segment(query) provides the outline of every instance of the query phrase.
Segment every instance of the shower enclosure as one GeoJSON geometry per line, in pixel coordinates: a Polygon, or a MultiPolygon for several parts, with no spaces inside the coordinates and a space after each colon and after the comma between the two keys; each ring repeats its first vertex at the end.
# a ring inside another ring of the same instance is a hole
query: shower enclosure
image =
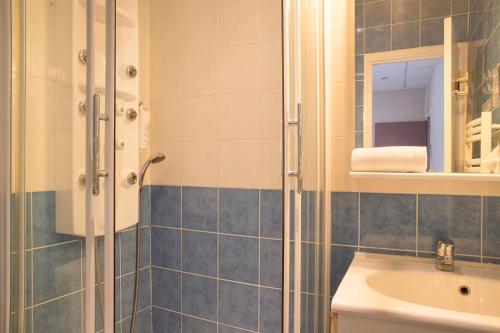
{"type": "Polygon", "coordinates": [[[132,313],[136,313],[136,332],[177,332],[238,330],[244,332],[328,332],[329,311],[329,199],[325,163],[327,130],[324,107],[323,38],[323,0],[212,0],[208,1],[146,0],[1,0],[1,70],[1,141],[2,275],[1,332],[130,332],[132,313]],[[167,157],[142,180],[140,166],[155,152],[162,152],[167,157]],[[134,288],[137,266],[140,270],[138,301],[134,307],[134,288]],[[233,246],[244,249],[241,259],[234,256],[233,246]],[[188,293],[197,289],[203,297],[188,293]],[[204,254],[203,262],[194,260],[204,254]]]}

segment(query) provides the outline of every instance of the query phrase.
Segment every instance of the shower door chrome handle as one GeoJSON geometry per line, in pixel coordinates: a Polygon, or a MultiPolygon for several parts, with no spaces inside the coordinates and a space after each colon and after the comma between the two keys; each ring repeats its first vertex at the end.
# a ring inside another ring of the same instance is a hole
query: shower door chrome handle
{"type": "Polygon", "coordinates": [[[288,172],[288,176],[297,178],[296,191],[300,194],[303,190],[303,178],[302,165],[303,155],[302,157],[303,151],[303,140],[302,135],[303,137],[302,120],[302,103],[297,103],[297,118],[293,120],[289,120],[288,123],[289,126],[296,126],[297,128],[297,171],[291,170],[288,172]]]}
{"type": "Polygon", "coordinates": [[[94,104],[93,117],[94,122],[93,145],[92,182],[92,192],[95,196],[99,195],[100,191],[100,177],[107,177],[108,173],[104,170],[100,170],[100,121],[108,121],[108,115],[100,113],[100,97],[97,93],[93,96],[94,100],[94,104]]]}

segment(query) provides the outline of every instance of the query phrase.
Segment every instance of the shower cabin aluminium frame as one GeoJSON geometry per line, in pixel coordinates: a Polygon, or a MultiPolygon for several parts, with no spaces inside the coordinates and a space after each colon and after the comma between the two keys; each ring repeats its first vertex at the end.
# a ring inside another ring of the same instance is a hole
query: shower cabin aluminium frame
{"type": "MultiPolygon", "coordinates": [[[[11,0],[0,0],[0,272],[0,333],[8,333],[10,328],[10,215],[12,154],[11,149],[12,101],[12,15],[11,0]]],[[[105,91],[106,97],[105,112],[107,116],[105,140],[105,162],[108,169],[105,181],[105,237],[104,241],[105,257],[105,285],[104,328],[105,332],[112,332],[114,328],[114,208],[115,193],[114,170],[115,153],[114,149],[115,133],[115,93],[116,71],[115,66],[116,44],[116,0],[106,0],[106,48],[105,91]]],[[[96,114],[98,107],[94,104],[95,92],[95,0],[87,0],[87,48],[86,99],[88,103],[88,111],[86,117],[86,179],[91,181],[86,181],[86,201],[85,205],[86,215],[86,290],[94,290],[95,282],[95,205],[96,197],[92,192],[92,184],[99,175],[92,168],[95,164],[97,147],[95,139],[96,131],[95,120],[100,121],[96,114]]],[[[86,315],[85,321],[86,332],[95,333],[95,292],[87,292],[85,301],[86,315]]],[[[21,11],[25,11],[24,4],[21,4],[21,11]]],[[[24,281],[24,276],[19,276],[20,281],[24,281]]]]}
{"type": "Polygon", "coordinates": [[[10,294],[10,224],[11,162],[11,71],[11,5],[10,0],[0,0],[0,273],[0,332],[5,333],[9,332],[9,326],[10,308],[9,304],[10,294]]]}

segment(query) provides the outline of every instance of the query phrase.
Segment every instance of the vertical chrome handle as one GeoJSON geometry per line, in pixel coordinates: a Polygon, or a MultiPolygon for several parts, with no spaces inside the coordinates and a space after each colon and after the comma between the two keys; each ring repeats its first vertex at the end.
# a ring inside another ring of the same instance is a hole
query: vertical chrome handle
{"type": "Polygon", "coordinates": [[[94,122],[93,145],[93,157],[92,170],[93,168],[92,191],[93,195],[97,196],[100,192],[100,178],[105,177],[109,174],[104,170],[100,169],[100,120],[107,121],[109,116],[100,113],[100,96],[96,93],[93,98],[94,98],[94,103],[93,118],[94,122]]]}
{"type": "Polygon", "coordinates": [[[297,126],[297,171],[290,170],[287,174],[291,177],[297,177],[297,182],[296,191],[301,194],[303,190],[303,174],[302,170],[303,148],[303,142],[302,138],[303,134],[302,123],[302,103],[297,103],[297,118],[294,120],[289,120],[288,123],[289,126],[297,126]]]}

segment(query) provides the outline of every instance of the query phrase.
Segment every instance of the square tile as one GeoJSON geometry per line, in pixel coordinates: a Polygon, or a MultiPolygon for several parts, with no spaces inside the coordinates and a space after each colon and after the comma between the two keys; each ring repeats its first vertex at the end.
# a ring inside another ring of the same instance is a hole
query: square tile
{"type": "Polygon", "coordinates": [[[56,217],[55,214],[55,192],[51,191],[47,192],[32,192],[32,213],[33,243],[33,247],[37,247],[50,245],[69,241],[79,239],[78,237],[77,237],[56,233],[55,222],[56,217]]]}
{"type": "Polygon", "coordinates": [[[216,277],[217,273],[217,235],[215,234],[199,232],[183,231],[182,234],[182,267],[183,271],[216,277]]]}
{"type": "MultiPolygon", "coordinates": [[[[121,258],[121,275],[126,274],[135,270],[136,264],[136,242],[137,232],[134,226],[134,229],[127,230],[119,233],[121,258]]],[[[140,269],[150,265],[151,231],[149,227],[141,227],[140,242],[141,249],[140,258],[140,269]]],[[[104,257],[104,253],[102,250],[100,257],[104,257]]]]}
{"type": "Polygon", "coordinates": [[[260,284],[265,286],[269,286],[277,288],[282,288],[282,241],[278,240],[273,240],[261,239],[260,244],[260,284]]]}
{"type": "Polygon", "coordinates": [[[333,296],[337,290],[349,266],[353,259],[356,248],[354,247],[336,246],[332,246],[331,249],[331,290],[330,294],[333,296]]]}
{"type": "Polygon", "coordinates": [[[158,227],[151,227],[151,261],[152,265],[166,268],[177,269],[181,269],[181,231],[177,229],[174,229],[158,227]]]}
{"type": "MultiPolygon", "coordinates": [[[[131,315],[132,314],[133,306],[134,289],[135,281],[135,274],[128,274],[128,275],[121,277],[122,297],[122,319],[131,315]]],[[[151,283],[152,279],[151,274],[151,268],[141,269],[139,276],[139,285],[138,310],[146,309],[151,303],[152,291],[152,287],[151,283]]]]}
{"type": "Polygon", "coordinates": [[[400,23],[412,21],[418,21],[420,18],[420,1],[412,0],[392,0],[392,23],[400,23]]]}
{"type": "Polygon", "coordinates": [[[416,221],[416,196],[404,194],[391,194],[361,193],[360,202],[360,242],[361,246],[382,247],[396,249],[415,249],[416,221]]]}
{"type": "Polygon", "coordinates": [[[59,245],[35,250],[33,254],[33,295],[35,304],[79,290],[82,282],[81,265],[82,265],[81,256],[82,247],[80,240],[72,243],[59,245]]]}
{"type": "Polygon", "coordinates": [[[172,186],[155,186],[151,186],[151,224],[161,226],[180,227],[181,223],[181,188],[172,186]]]}
{"type": "Polygon", "coordinates": [[[199,319],[191,317],[183,316],[182,319],[182,329],[184,332],[197,333],[217,333],[217,324],[213,322],[199,319]]]}
{"type": "Polygon", "coordinates": [[[219,280],[219,300],[218,304],[219,312],[219,322],[223,324],[239,327],[245,329],[254,331],[258,329],[258,315],[257,311],[258,305],[258,288],[253,286],[225,281],[219,280]]]}
{"type": "Polygon", "coordinates": [[[253,238],[234,236],[229,236],[221,235],[219,239],[219,277],[226,279],[250,283],[258,283],[259,248],[259,242],[257,238],[253,238]]]}
{"type": "Polygon", "coordinates": [[[331,197],[332,205],[332,219],[331,223],[332,227],[332,233],[331,237],[332,243],[339,244],[357,245],[358,241],[358,207],[359,193],[349,192],[333,192],[331,197]]]}
{"type": "Polygon", "coordinates": [[[444,38],[444,22],[442,18],[434,19],[425,20],[421,21],[421,46],[425,46],[438,45],[443,44],[444,38]]]}
{"type": "Polygon", "coordinates": [[[433,0],[421,0],[421,13],[422,19],[426,19],[430,18],[450,16],[451,12],[451,0],[441,0],[437,1],[433,0]]]}
{"type": "Polygon", "coordinates": [[[259,230],[258,222],[259,214],[259,194],[258,190],[232,189],[220,189],[219,198],[220,196],[220,205],[219,209],[220,219],[220,232],[254,236],[258,236],[259,230]]]}
{"type": "Polygon", "coordinates": [[[423,195],[419,195],[419,250],[430,251],[435,251],[438,239],[449,238],[455,241],[455,252],[461,254],[476,255],[480,255],[481,235],[481,201],[480,197],[468,196],[423,195]]]}
{"type": "Polygon", "coordinates": [[[280,290],[264,288],[260,288],[260,328],[259,326],[260,332],[273,333],[281,333],[282,316],[282,293],[280,290]]]}
{"type": "Polygon", "coordinates": [[[387,51],[391,48],[391,26],[382,26],[380,27],[365,29],[365,52],[368,53],[387,51]]]}
{"type": "Polygon", "coordinates": [[[500,197],[484,197],[484,212],[483,243],[483,255],[485,256],[496,257],[500,258],[500,197]]]}
{"type": "Polygon", "coordinates": [[[182,222],[183,228],[210,231],[217,231],[217,216],[218,194],[218,190],[214,188],[183,187],[182,192],[182,222]]]}
{"type": "Polygon", "coordinates": [[[365,28],[377,27],[380,26],[387,25],[391,23],[391,1],[387,0],[382,0],[384,1],[379,1],[365,4],[365,28]]]}
{"type": "Polygon", "coordinates": [[[210,320],[217,320],[217,281],[216,279],[204,277],[187,274],[183,274],[182,279],[182,307],[183,313],[194,316],[210,320]]]}
{"type": "Polygon", "coordinates": [[[420,43],[420,22],[411,22],[409,23],[397,24],[392,26],[392,48],[393,50],[419,47],[420,43]]]}
{"type": "Polygon", "coordinates": [[[141,213],[141,225],[150,225],[151,223],[151,186],[149,185],[145,185],[142,190],[141,194],[141,207],[140,205],[141,213]]]}
{"type": "Polygon", "coordinates": [[[261,204],[260,213],[261,213],[260,222],[261,223],[260,232],[262,237],[277,238],[282,238],[283,218],[283,196],[282,191],[276,190],[261,190],[260,199],[260,206],[261,204]]]}
{"type": "Polygon", "coordinates": [[[460,14],[468,12],[469,8],[469,0],[452,0],[452,14],[454,15],[456,14],[460,14]]]}
{"type": "Polygon", "coordinates": [[[162,333],[166,332],[177,333],[181,333],[181,315],[175,312],[168,311],[157,307],[153,306],[152,311],[152,323],[153,333],[162,333]]]}
{"type": "Polygon", "coordinates": [[[82,315],[81,293],[77,293],[60,298],[36,307],[33,310],[33,332],[39,333],[54,332],[81,333],[82,315]]]}
{"type": "Polygon", "coordinates": [[[181,273],[179,272],[152,267],[152,305],[175,311],[181,311],[181,273]]]}

